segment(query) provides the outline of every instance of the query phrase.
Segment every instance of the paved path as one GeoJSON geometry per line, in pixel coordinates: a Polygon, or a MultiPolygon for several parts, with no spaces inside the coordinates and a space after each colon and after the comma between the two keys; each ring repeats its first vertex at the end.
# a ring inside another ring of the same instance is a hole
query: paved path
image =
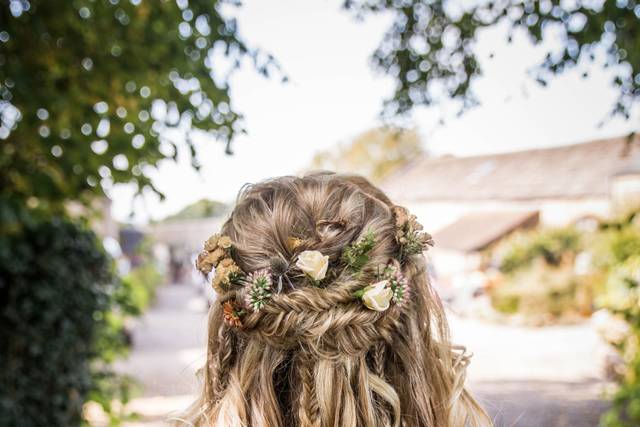
{"type": "Polygon", "coordinates": [[[142,416],[142,422],[125,423],[125,427],[151,427],[167,425],[166,419],[167,415],[177,416],[192,403],[199,390],[196,372],[206,361],[206,342],[207,302],[194,286],[186,285],[168,285],[159,290],[156,303],[137,323],[133,332],[134,345],[129,358],[117,366],[118,371],[131,375],[139,381],[143,387],[141,396],[129,404],[129,409],[142,416]]]}
{"type": "Polygon", "coordinates": [[[596,426],[601,413],[608,407],[602,399],[605,384],[602,380],[602,359],[606,352],[606,347],[589,323],[543,327],[528,327],[490,324],[449,314],[449,320],[454,342],[463,343],[474,356],[468,370],[471,387],[479,396],[498,426],[544,427],[585,426],[596,426]]]}
{"type": "MultiPolygon", "coordinates": [[[[465,344],[474,354],[468,373],[472,389],[479,397],[492,416],[497,426],[548,427],[574,426],[579,427],[596,426],[599,416],[607,405],[602,401],[603,383],[600,378],[600,359],[602,344],[588,324],[540,328],[529,328],[488,324],[451,315],[450,320],[454,341],[465,344]]],[[[156,304],[139,322],[134,331],[134,348],[129,359],[120,364],[119,369],[139,379],[144,386],[143,395],[132,402],[131,408],[142,416],[141,422],[129,423],[126,427],[149,427],[165,425],[166,413],[183,410],[191,401],[198,388],[194,372],[205,360],[206,303],[195,287],[184,285],[171,285],[161,289],[156,304]]]]}

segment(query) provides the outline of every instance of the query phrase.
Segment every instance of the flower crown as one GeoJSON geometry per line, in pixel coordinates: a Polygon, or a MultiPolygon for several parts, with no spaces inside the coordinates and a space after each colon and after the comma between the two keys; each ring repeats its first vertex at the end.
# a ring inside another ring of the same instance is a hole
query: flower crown
{"type": "MultiPolygon", "coordinates": [[[[271,260],[271,267],[246,274],[233,259],[233,243],[229,236],[215,234],[206,241],[203,249],[196,261],[196,268],[206,275],[214,271],[214,275],[211,281],[212,287],[219,293],[229,292],[234,285],[243,288],[244,297],[242,301],[228,299],[223,302],[223,316],[226,323],[235,327],[242,327],[242,317],[249,312],[259,312],[269,301],[275,293],[280,293],[285,281],[293,288],[289,276],[292,266],[291,262],[277,257],[271,260]]],[[[410,290],[408,282],[401,272],[401,264],[410,256],[422,253],[434,244],[432,237],[424,231],[414,215],[410,214],[406,208],[396,206],[392,209],[396,228],[395,237],[398,247],[397,256],[376,274],[376,281],[354,292],[353,297],[359,299],[369,310],[386,311],[392,303],[402,306],[407,301],[410,290]]],[[[327,278],[329,263],[329,257],[316,250],[306,250],[299,253],[295,260],[295,266],[312,285],[322,288],[327,278]]],[[[369,260],[369,253],[377,243],[374,233],[370,230],[360,240],[344,247],[339,261],[353,274],[358,275],[369,260]]],[[[299,238],[290,237],[287,242],[288,247],[293,251],[303,243],[299,238]]]]}

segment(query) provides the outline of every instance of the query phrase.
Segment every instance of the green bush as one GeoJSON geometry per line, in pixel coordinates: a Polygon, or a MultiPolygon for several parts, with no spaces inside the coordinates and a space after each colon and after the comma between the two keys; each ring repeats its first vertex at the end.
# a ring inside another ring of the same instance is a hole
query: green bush
{"type": "Polygon", "coordinates": [[[1,337],[0,356],[0,426],[73,426],[81,424],[83,405],[93,387],[91,365],[99,353],[98,339],[109,329],[105,324],[110,308],[111,295],[114,284],[109,259],[99,247],[94,234],[65,220],[54,219],[46,222],[26,224],[19,230],[3,236],[0,242],[0,333],[1,337]]]}
{"type": "MultiPolygon", "coordinates": [[[[620,387],[614,396],[611,409],[602,417],[602,425],[608,427],[630,427],[640,425],[640,257],[637,253],[625,260],[619,265],[611,269],[606,285],[606,292],[602,299],[603,305],[611,311],[624,319],[628,324],[630,328],[629,334],[621,343],[617,343],[616,346],[626,363],[625,372],[621,380],[620,387]]],[[[628,235],[623,239],[627,241],[628,235]]]]}
{"type": "Polygon", "coordinates": [[[573,270],[573,261],[582,248],[583,244],[579,231],[572,227],[558,229],[538,230],[518,233],[505,240],[493,249],[492,257],[503,276],[501,282],[488,290],[492,304],[497,311],[507,314],[519,313],[531,318],[550,319],[570,315],[589,314],[591,310],[591,297],[592,285],[587,277],[575,277],[573,270]]]}
{"type": "Polygon", "coordinates": [[[640,228],[632,226],[628,226],[617,229],[612,228],[606,229],[599,234],[595,244],[596,259],[600,268],[613,271],[627,260],[635,255],[640,254],[640,228]]]}
{"type": "Polygon", "coordinates": [[[548,317],[558,318],[567,315],[579,315],[585,311],[582,300],[579,296],[580,290],[587,287],[575,277],[570,267],[566,266],[561,268],[550,268],[543,263],[539,262],[528,268],[519,270],[515,273],[506,277],[504,283],[490,289],[489,293],[493,307],[500,312],[507,314],[519,313],[533,319],[537,317],[543,318],[548,317]]]}
{"type": "Polygon", "coordinates": [[[597,266],[606,276],[601,294],[598,298],[598,304],[626,322],[628,329],[620,338],[617,333],[615,341],[610,342],[619,352],[622,359],[625,363],[623,374],[620,379],[620,386],[613,397],[612,408],[601,418],[601,425],[605,427],[634,427],[640,425],[640,224],[637,219],[640,210],[630,209],[626,214],[607,222],[602,223],[594,245],[594,249],[597,266]]]}
{"type": "Polygon", "coordinates": [[[156,293],[158,286],[162,283],[163,277],[158,271],[152,262],[146,262],[140,266],[135,268],[124,277],[122,279],[122,285],[116,296],[121,306],[126,310],[126,314],[137,316],[142,314],[148,307],[155,298],[156,293]]]}
{"type": "Polygon", "coordinates": [[[576,229],[567,226],[567,228],[544,230],[517,234],[503,243],[497,251],[499,268],[502,273],[510,274],[530,266],[536,259],[540,259],[550,266],[558,267],[567,257],[573,257],[581,249],[581,242],[580,235],[576,229]]]}

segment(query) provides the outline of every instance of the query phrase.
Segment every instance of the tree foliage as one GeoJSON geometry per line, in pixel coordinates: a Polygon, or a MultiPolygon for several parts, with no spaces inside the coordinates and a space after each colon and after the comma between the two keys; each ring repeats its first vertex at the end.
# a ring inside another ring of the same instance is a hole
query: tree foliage
{"type": "Polygon", "coordinates": [[[202,199],[187,206],[176,213],[165,218],[164,221],[185,220],[213,217],[222,215],[227,212],[228,206],[221,202],[213,200],[202,199]]]}
{"type": "Polygon", "coordinates": [[[229,145],[236,133],[243,131],[241,117],[231,106],[227,83],[228,74],[246,57],[250,57],[261,72],[267,74],[274,64],[270,56],[248,48],[239,36],[236,22],[221,15],[225,0],[11,0],[0,4],[0,138],[4,139],[0,153],[0,187],[8,194],[35,204],[56,206],[68,199],[87,201],[112,183],[133,182],[141,189],[153,187],[147,173],[163,159],[173,159],[177,154],[176,143],[167,131],[172,129],[183,133],[191,152],[193,167],[198,167],[192,132],[203,131],[229,145]]]}
{"type": "Polygon", "coordinates": [[[607,427],[628,427],[640,425],[640,229],[640,225],[637,220],[640,211],[636,210],[620,219],[603,224],[601,228],[601,239],[596,255],[601,267],[607,274],[605,285],[605,293],[600,300],[600,304],[626,323],[628,327],[627,333],[611,344],[616,347],[625,363],[619,387],[612,399],[612,408],[603,416],[601,424],[607,427]]]}
{"type": "Polygon", "coordinates": [[[360,135],[348,144],[340,146],[336,149],[318,152],[313,158],[311,167],[316,170],[323,169],[347,173],[356,173],[367,177],[377,183],[398,167],[403,165],[423,152],[420,139],[416,131],[391,127],[383,127],[370,130],[360,135]]]}
{"type": "Polygon", "coordinates": [[[640,2],[633,0],[579,0],[573,1],[551,0],[499,0],[464,2],[457,0],[440,1],[424,0],[344,0],[345,7],[360,15],[379,12],[392,12],[394,20],[372,58],[374,66],[396,80],[395,94],[386,101],[384,111],[390,115],[405,113],[417,105],[430,105],[446,97],[461,100],[464,109],[477,103],[471,82],[483,72],[473,49],[480,30],[504,23],[509,29],[509,42],[515,30],[524,30],[535,45],[555,36],[552,49],[532,73],[536,80],[543,85],[553,76],[573,67],[582,59],[607,67],[616,66],[614,84],[620,93],[612,112],[628,116],[631,105],[640,98],[640,2]]]}

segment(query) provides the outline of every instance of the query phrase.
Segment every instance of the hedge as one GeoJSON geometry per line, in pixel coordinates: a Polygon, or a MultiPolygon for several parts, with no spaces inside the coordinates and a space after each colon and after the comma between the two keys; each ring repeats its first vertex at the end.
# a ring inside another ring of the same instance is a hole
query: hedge
{"type": "Polygon", "coordinates": [[[110,287],[114,284],[109,259],[101,249],[93,233],[66,220],[55,219],[44,222],[25,224],[21,229],[2,236],[0,246],[0,426],[76,426],[82,424],[82,406],[92,388],[91,360],[96,356],[96,338],[102,323],[110,309],[110,287]]]}

